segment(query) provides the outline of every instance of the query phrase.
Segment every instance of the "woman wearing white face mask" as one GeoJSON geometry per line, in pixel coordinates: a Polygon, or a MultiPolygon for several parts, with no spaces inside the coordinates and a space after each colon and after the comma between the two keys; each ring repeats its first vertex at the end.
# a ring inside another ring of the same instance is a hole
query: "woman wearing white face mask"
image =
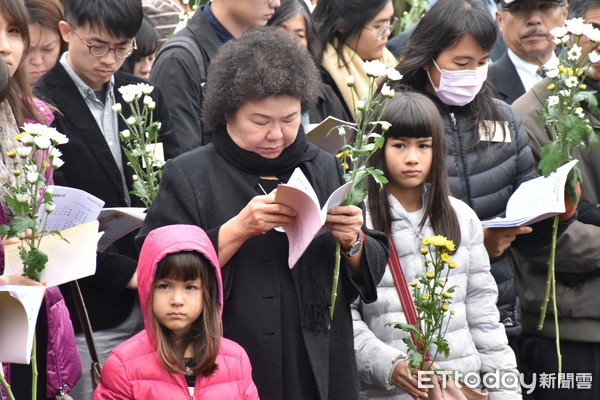
{"type": "MultiPolygon", "coordinates": [[[[526,132],[515,112],[506,103],[493,99],[491,86],[486,80],[489,57],[497,38],[497,28],[483,2],[479,0],[439,0],[425,15],[415,29],[397,67],[404,79],[399,83],[429,96],[434,100],[443,118],[447,134],[447,164],[451,194],[467,203],[483,221],[504,214],[508,199],[521,183],[537,176],[526,132]]],[[[543,246],[548,238],[536,237],[532,234],[519,236],[533,231],[529,226],[520,228],[484,229],[485,245],[491,259],[491,269],[499,289],[498,306],[501,321],[505,326],[509,341],[520,333],[521,328],[518,317],[518,302],[513,273],[515,261],[508,247],[518,248],[526,242],[525,246],[543,246]]],[[[541,227],[534,232],[549,232],[541,227]]]]}

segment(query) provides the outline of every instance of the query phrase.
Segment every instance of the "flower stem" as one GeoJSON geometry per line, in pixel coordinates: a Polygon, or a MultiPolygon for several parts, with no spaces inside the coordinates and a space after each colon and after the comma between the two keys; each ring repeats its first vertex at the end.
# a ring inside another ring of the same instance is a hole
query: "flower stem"
{"type": "Polygon", "coordinates": [[[38,372],[37,365],[36,350],[37,344],[36,346],[37,339],[35,333],[34,335],[32,347],[31,365],[32,369],[32,400],[37,400],[37,384],[38,372]]]}
{"type": "Polygon", "coordinates": [[[333,320],[336,300],[337,298],[338,287],[339,275],[341,259],[341,246],[339,241],[336,241],[335,258],[335,262],[333,276],[333,282],[330,301],[329,312],[330,319],[328,329],[331,329],[331,324],[333,320]]]}
{"type": "Polygon", "coordinates": [[[15,400],[15,399],[10,386],[6,380],[3,371],[2,365],[0,362],[0,382],[2,385],[9,400],[15,400]]]}
{"type": "MultiPolygon", "coordinates": [[[[544,323],[551,290],[555,285],[554,281],[555,277],[555,268],[556,246],[558,229],[559,217],[555,216],[554,218],[552,234],[551,249],[548,264],[548,268],[544,293],[544,297],[542,301],[540,316],[537,329],[542,330],[544,323]]],[[[554,306],[556,309],[556,292],[552,290],[554,306]]],[[[555,310],[555,319],[559,318],[555,310]]],[[[558,324],[556,324],[557,333],[558,331],[558,324]]]]}

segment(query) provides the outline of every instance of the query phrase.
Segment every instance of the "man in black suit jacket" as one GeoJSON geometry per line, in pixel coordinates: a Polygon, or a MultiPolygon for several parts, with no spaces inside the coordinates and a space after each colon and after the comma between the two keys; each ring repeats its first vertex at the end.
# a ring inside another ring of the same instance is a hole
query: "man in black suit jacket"
{"type": "Polygon", "coordinates": [[[498,93],[499,98],[511,104],[534,84],[543,79],[543,72],[539,68],[550,62],[556,57],[554,53],[555,47],[550,30],[558,26],[562,26],[568,9],[565,0],[499,0],[499,7],[496,16],[502,35],[503,40],[508,48],[507,52],[496,62],[490,65],[488,73],[488,81],[494,85],[498,93]]]}
{"type": "MultiPolygon", "coordinates": [[[[36,95],[58,108],[53,125],[69,138],[69,142],[60,147],[65,164],[55,175],[56,184],[82,189],[105,201],[105,207],[123,207],[141,204],[138,199],[131,197],[132,172],[121,149],[119,132],[125,128],[124,123],[111,108],[116,103],[125,104],[118,88],[125,85],[143,82],[140,78],[119,71],[120,66],[135,48],[134,37],[142,22],[141,0],[70,0],[65,2],[66,21],[59,22],[60,33],[69,46],[69,50],[51,70],[37,82],[35,89],[36,95]]],[[[105,360],[112,348],[135,333],[143,324],[137,307],[136,278],[137,255],[131,234],[121,239],[104,252],[98,255],[96,274],[80,281],[101,360],[105,360]]],[[[160,134],[166,158],[174,157],[179,151],[166,105],[160,91],[155,87],[151,95],[156,104],[154,118],[162,123],[160,134]]],[[[71,394],[78,399],[90,399],[92,390],[88,370],[88,353],[83,336],[78,333],[77,340],[84,368],[83,378],[71,394]]],[[[76,332],[82,332],[69,288],[63,291],[74,322],[76,332]]],[[[130,107],[122,107],[126,116],[130,107]]]]}

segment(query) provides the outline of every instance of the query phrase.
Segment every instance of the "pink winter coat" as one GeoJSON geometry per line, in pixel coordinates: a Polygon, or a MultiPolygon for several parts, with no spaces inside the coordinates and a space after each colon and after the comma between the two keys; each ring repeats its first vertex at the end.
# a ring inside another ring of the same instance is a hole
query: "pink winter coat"
{"type": "MultiPolygon", "coordinates": [[[[202,253],[215,267],[215,272],[219,288],[219,301],[222,307],[223,302],[221,273],[217,256],[210,240],[200,227],[189,225],[171,225],[156,229],[147,236],[141,251],[138,263],[138,290],[146,329],[115,348],[104,365],[100,384],[94,392],[94,400],[118,399],[171,400],[191,399],[184,375],[168,372],[160,363],[155,344],[155,334],[152,323],[151,304],[151,288],[157,264],[168,254],[193,250],[202,253]]],[[[233,400],[238,399],[251,400],[258,399],[258,393],[251,376],[251,367],[248,356],[241,346],[225,338],[221,338],[219,353],[216,360],[219,368],[209,377],[196,377],[193,399],[233,400]]]]}

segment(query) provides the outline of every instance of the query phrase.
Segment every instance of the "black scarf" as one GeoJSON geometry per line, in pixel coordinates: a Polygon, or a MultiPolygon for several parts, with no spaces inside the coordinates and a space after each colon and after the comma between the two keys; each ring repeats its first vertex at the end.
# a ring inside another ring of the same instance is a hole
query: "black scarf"
{"type": "Polygon", "coordinates": [[[258,176],[271,175],[281,176],[288,174],[301,163],[313,159],[319,151],[318,147],[308,144],[305,135],[301,125],[295,140],[291,145],[284,149],[278,157],[273,159],[265,158],[254,152],[248,151],[241,148],[233,141],[224,127],[216,128],[213,138],[213,143],[215,148],[221,157],[234,166],[247,173],[258,176]]]}

